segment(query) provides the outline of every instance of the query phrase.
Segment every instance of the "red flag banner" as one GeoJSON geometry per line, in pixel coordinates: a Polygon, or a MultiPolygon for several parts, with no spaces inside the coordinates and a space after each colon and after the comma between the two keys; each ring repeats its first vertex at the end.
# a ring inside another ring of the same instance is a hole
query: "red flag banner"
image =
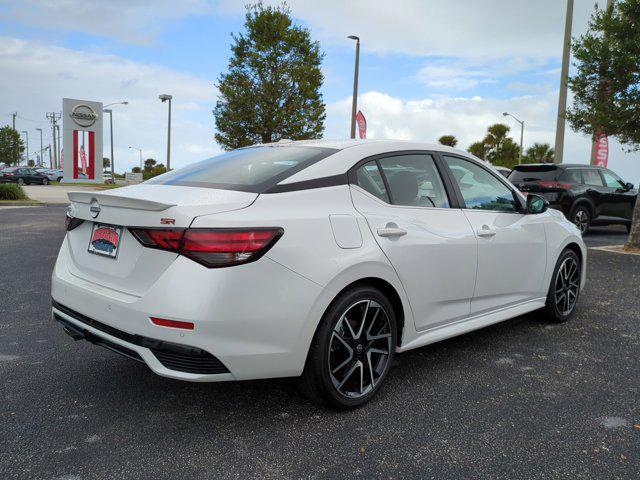
{"type": "Polygon", "coordinates": [[[608,163],[608,140],[607,136],[600,132],[599,132],[597,141],[596,146],[596,159],[595,164],[606,168],[608,163]]]}
{"type": "Polygon", "coordinates": [[[366,135],[367,125],[366,119],[362,112],[359,110],[356,115],[356,122],[358,126],[359,136],[360,139],[366,139],[366,135]]]}

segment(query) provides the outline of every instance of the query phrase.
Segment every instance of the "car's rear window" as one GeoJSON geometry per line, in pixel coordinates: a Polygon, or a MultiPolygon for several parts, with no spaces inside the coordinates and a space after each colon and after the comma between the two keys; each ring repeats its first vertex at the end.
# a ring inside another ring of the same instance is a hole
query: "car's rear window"
{"type": "Polygon", "coordinates": [[[521,165],[515,167],[508,178],[512,182],[520,182],[544,180],[549,181],[556,180],[560,170],[556,166],[550,165],[537,165],[533,166],[521,165]]]}
{"type": "Polygon", "coordinates": [[[235,190],[262,193],[293,174],[338,151],[328,148],[293,146],[263,146],[234,150],[200,162],[167,173],[149,180],[144,183],[155,184],[189,186],[235,190]]]}

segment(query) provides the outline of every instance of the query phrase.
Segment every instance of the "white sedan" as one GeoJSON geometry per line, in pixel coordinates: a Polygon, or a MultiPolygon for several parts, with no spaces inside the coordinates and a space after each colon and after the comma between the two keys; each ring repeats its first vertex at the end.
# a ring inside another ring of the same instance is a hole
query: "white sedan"
{"type": "Polygon", "coordinates": [[[371,399],[381,387],[397,353],[420,347],[542,308],[552,321],[566,321],[573,313],[585,281],[586,247],[577,228],[536,194],[524,197],[501,174],[468,153],[440,145],[371,140],[282,142],[238,149],[160,176],[141,184],[104,192],[71,192],[65,237],[52,277],[53,316],[74,339],[85,339],[142,362],[160,376],[192,381],[217,381],[299,376],[302,389],[313,399],[338,408],[354,408],[371,399]]]}

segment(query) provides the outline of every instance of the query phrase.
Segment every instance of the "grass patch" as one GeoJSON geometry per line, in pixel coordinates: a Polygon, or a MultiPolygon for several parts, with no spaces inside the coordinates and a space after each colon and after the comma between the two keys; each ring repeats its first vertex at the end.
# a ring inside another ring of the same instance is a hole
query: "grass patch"
{"type": "Polygon", "coordinates": [[[11,201],[30,200],[20,185],[11,183],[0,184],[0,200],[11,201]]]}

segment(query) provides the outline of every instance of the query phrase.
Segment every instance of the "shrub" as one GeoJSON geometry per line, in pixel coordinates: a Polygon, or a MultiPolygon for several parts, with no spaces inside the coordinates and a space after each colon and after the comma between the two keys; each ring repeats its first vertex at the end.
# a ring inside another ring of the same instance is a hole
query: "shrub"
{"type": "Polygon", "coordinates": [[[0,200],[28,200],[28,198],[21,186],[11,183],[7,183],[5,184],[0,184],[0,200]]]}

